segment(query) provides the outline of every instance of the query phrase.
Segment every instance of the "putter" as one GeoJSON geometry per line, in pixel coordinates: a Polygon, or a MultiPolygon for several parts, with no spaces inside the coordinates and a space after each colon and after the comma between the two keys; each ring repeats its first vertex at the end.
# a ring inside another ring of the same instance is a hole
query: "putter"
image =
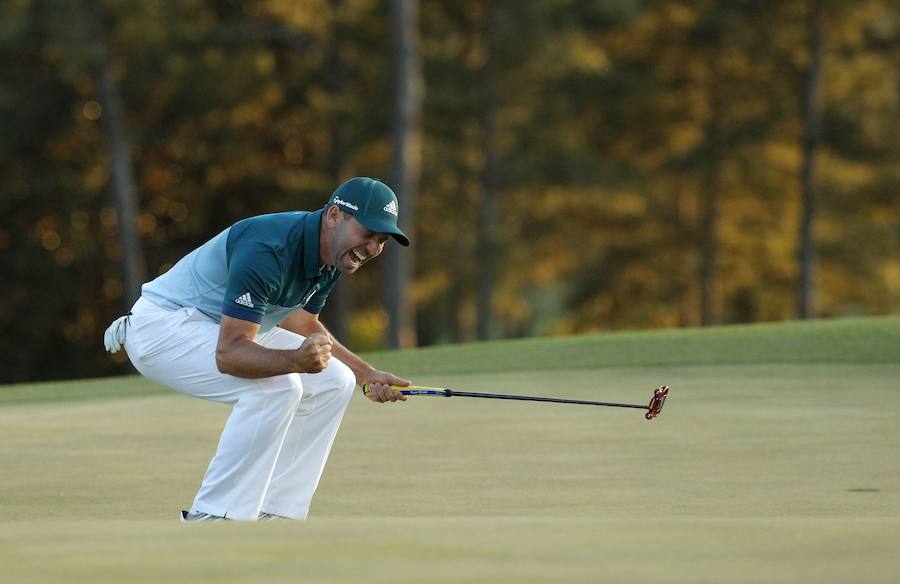
{"type": "MultiPolygon", "coordinates": [[[[477,398],[546,402],[640,409],[646,410],[645,419],[651,420],[659,415],[667,398],[669,386],[661,386],[655,390],[648,405],[629,404],[545,397],[504,394],[470,392],[453,390],[446,388],[415,386],[404,387],[400,386],[391,386],[394,390],[408,396],[470,397],[477,398]]],[[[362,387],[364,395],[369,396],[368,384],[362,387]]]]}

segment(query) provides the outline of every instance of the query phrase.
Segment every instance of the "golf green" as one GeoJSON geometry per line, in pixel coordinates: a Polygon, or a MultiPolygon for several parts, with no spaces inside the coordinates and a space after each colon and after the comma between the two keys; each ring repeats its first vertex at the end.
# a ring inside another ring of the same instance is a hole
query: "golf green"
{"type": "Polygon", "coordinates": [[[372,360],[423,385],[646,404],[655,386],[671,385],[671,395],[660,418],[647,423],[640,410],[458,398],[414,397],[402,404],[375,405],[358,395],[350,405],[307,522],[178,524],[177,511],[189,505],[229,409],[176,394],[137,377],[0,387],[0,582],[598,582],[900,582],[900,324],[900,317],[878,318],[502,342],[373,355],[372,360]]]}

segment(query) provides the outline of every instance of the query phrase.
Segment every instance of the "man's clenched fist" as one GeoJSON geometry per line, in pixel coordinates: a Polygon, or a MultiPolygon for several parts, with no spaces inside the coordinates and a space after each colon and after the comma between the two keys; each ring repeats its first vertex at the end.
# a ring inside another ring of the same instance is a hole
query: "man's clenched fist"
{"type": "Polygon", "coordinates": [[[298,365],[299,372],[312,373],[317,373],[325,369],[331,356],[332,341],[329,335],[325,333],[313,333],[308,336],[303,343],[296,351],[296,361],[298,365]]]}

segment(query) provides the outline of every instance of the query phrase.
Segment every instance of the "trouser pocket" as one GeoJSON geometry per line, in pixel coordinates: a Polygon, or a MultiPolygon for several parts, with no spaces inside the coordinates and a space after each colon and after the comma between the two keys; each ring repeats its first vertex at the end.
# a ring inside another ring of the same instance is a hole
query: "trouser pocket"
{"type": "Polygon", "coordinates": [[[133,314],[129,317],[125,345],[126,350],[131,360],[138,359],[147,361],[152,359],[164,351],[187,340],[184,324],[198,311],[194,308],[183,308],[175,311],[154,310],[150,311],[143,311],[133,314]]]}

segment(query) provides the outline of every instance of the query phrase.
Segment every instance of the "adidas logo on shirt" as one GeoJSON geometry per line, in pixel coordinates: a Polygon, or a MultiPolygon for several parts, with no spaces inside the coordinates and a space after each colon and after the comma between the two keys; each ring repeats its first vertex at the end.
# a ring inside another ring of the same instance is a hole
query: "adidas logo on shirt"
{"type": "Polygon", "coordinates": [[[242,305],[249,308],[254,308],[254,304],[253,304],[251,296],[249,292],[243,294],[234,300],[235,303],[242,305]]]}
{"type": "Polygon", "coordinates": [[[394,216],[398,216],[398,209],[397,205],[395,201],[391,201],[384,207],[384,211],[385,211],[394,215],[394,216]]]}

